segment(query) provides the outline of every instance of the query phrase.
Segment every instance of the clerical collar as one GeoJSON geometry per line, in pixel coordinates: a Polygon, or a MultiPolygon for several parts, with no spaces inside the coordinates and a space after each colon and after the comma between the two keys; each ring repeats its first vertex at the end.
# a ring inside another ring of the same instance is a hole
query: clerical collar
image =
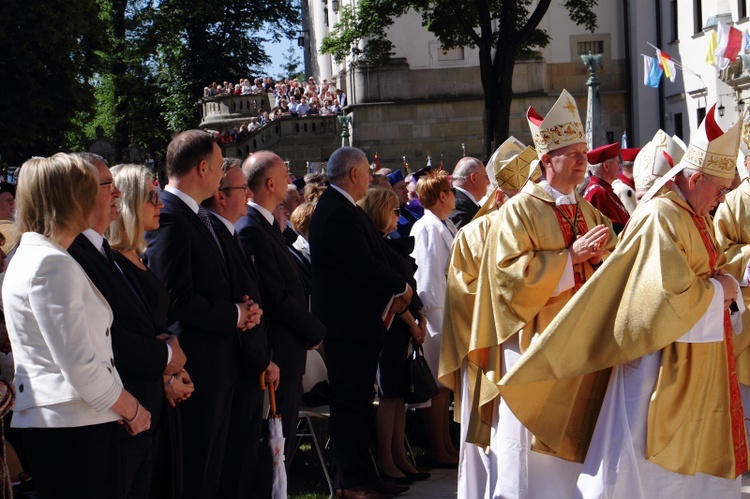
{"type": "Polygon", "coordinates": [[[554,200],[556,205],[572,205],[577,204],[577,199],[573,190],[568,194],[564,194],[557,190],[549,184],[547,180],[542,180],[539,184],[554,200]]]}
{"type": "Polygon", "coordinates": [[[81,233],[92,243],[92,245],[100,252],[103,245],[104,237],[92,228],[89,228],[81,233]]]}
{"type": "Polygon", "coordinates": [[[184,202],[196,215],[199,209],[199,204],[192,197],[176,188],[166,184],[164,190],[174,195],[184,202]]]}
{"type": "Polygon", "coordinates": [[[262,206],[252,201],[248,201],[248,205],[254,208],[267,220],[269,224],[273,225],[274,217],[272,213],[268,210],[262,206]]]}
{"type": "Polygon", "coordinates": [[[228,220],[214,211],[210,210],[207,211],[209,211],[220,221],[224,224],[229,231],[231,235],[235,233],[235,228],[233,224],[228,220]]]}
{"type": "Polygon", "coordinates": [[[333,184],[329,185],[336,190],[340,193],[354,205],[356,206],[356,202],[352,196],[344,190],[337,186],[333,184]]]}
{"type": "Polygon", "coordinates": [[[454,186],[455,189],[465,194],[474,204],[479,205],[479,204],[472,194],[466,190],[460,187],[456,186],[454,186]]]}

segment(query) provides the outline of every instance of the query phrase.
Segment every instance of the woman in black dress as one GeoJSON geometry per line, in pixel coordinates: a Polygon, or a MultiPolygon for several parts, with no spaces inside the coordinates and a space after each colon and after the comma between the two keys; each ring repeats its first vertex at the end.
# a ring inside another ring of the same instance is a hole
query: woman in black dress
{"type": "Polygon", "coordinates": [[[417,265],[409,255],[413,249],[414,241],[411,237],[396,239],[391,239],[386,236],[395,230],[399,216],[399,197],[390,189],[376,188],[368,190],[367,194],[359,203],[382,234],[387,247],[389,260],[394,270],[400,273],[415,291],[410,306],[402,313],[395,318],[386,335],[380,357],[378,373],[380,398],[376,418],[378,449],[377,463],[381,478],[403,484],[429,478],[430,474],[418,472],[408,460],[404,447],[405,417],[404,388],[405,360],[409,344],[412,340],[420,346],[424,341],[426,330],[426,320],[421,310],[422,304],[417,295],[414,274],[417,265]]]}
{"type": "MultiPolygon", "coordinates": [[[[163,332],[158,338],[166,341],[170,334],[166,327],[170,298],[166,288],[140,259],[146,247],[144,233],[159,228],[159,217],[162,204],[150,170],[140,165],[126,164],[111,168],[115,184],[122,194],[119,206],[121,216],[110,226],[108,239],[115,254],[115,260],[131,284],[142,291],[158,329],[163,332]]],[[[182,455],[181,424],[178,403],[188,398],[195,388],[185,370],[178,374],[164,373],[165,401],[158,427],[154,430],[152,498],[178,498],[182,496],[182,455]]]]}

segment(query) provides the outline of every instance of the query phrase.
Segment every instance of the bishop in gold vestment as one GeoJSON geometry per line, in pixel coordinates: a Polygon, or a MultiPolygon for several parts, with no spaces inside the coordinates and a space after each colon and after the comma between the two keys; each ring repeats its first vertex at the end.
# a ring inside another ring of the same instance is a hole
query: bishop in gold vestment
{"type": "MultiPolygon", "coordinates": [[[[721,201],[732,177],[737,136],[735,128],[717,138],[718,125],[713,123],[696,131],[696,144],[691,144],[682,162],[653,187],[632,217],[617,248],[582,290],[571,299],[519,361],[502,379],[499,389],[504,401],[548,451],[560,455],[567,447],[583,450],[586,459],[573,497],[643,498],[668,497],[739,497],[741,473],[747,470],[747,443],[742,422],[742,409],[732,347],[732,324],[726,307],[737,295],[737,282],[719,272],[725,261],[717,246],[708,212],[721,201]],[[570,430],[580,402],[588,404],[588,414],[597,414],[600,403],[592,398],[582,398],[581,379],[585,375],[614,367],[594,433],[583,423],[570,430]]],[[[706,120],[713,120],[713,107],[706,120]]]]}

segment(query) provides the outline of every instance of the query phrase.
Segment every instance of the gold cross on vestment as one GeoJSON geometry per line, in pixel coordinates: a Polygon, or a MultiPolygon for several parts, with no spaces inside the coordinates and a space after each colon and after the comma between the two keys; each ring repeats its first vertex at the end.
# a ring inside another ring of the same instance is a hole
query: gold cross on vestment
{"type": "Polygon", "coordinates": [[[567,103],[564,107],[567,110],[574,116],[576,115],[577,109],[576,104],[569,99],[568,98],[567,103]]]}

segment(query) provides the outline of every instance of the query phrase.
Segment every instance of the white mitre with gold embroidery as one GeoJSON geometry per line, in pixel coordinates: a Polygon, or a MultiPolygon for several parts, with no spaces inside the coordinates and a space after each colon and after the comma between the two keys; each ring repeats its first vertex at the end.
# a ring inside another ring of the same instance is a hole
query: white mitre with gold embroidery
{"type": "Polygon", "coordinates": [[[582,124],[576,103],[573,97],[567,90],[563,90],[561,94],[544,119],[530,106],[527,112],[527,118],[535,148],[539,156],[572,144],[586,143],[586,137],[584,128],[582,124]]]}
{"type": "Polygon", "coordinates": [[[725,132],[721,128],[715,121],[715,111],[716,105],[714,104],[709,111],[697,131],[691,138],[689,146],[682,159],[682,163],[686,163],[686,168],[692,168],[707,174],[727,179],[733,179],[735,175],[737,153],[744,120],[744,116],[725,132]]]}
{"type": "Polygon", "coordinates": [[[510,136],[497,148],[488,161],[486,167],[486,172],[490,180],[494,187],[498,186],[497,180],[495,174],[497,170],[495,165],[498,163],[502,163],[513,157],[525,149],[525,144],[513,136],[510,136]]]}
{"type": "Polygon", "coordinates": [[[745,157],[750,156],[750,113],[746,113],[741,129],[739,147],[741,154],[738,154],[737,165],[740,177],[744,180],[750,177],[750,173],[745,166],[745,157]]]}
{"type": "Polygon", "coordinates": [[[692,135],[690,144],[683,157],[681,162],[668,172],[652,186],[643,198],[644,202],[656,195],[666,183],[682,171],[688,168],[696,170],[706,174],[726,179],[733,179],[735,175],[737,151],[739,147],[740,135],[745,116],[743,114],[738,121],[725,132],[718,124],[715,117],[716,103],[710,109],[696,132],[692,135]]]}
{"type": "Polygon", "coordinates": [[[634,184],[637,191],[645,191],[649,189],[657,179],[661,177],[677,164],[680,162],[684,154],[685,150],[679,143],[660,129],[656,133],[652,139],[641,150],[635,159],[633,169],[634,184]]]}

